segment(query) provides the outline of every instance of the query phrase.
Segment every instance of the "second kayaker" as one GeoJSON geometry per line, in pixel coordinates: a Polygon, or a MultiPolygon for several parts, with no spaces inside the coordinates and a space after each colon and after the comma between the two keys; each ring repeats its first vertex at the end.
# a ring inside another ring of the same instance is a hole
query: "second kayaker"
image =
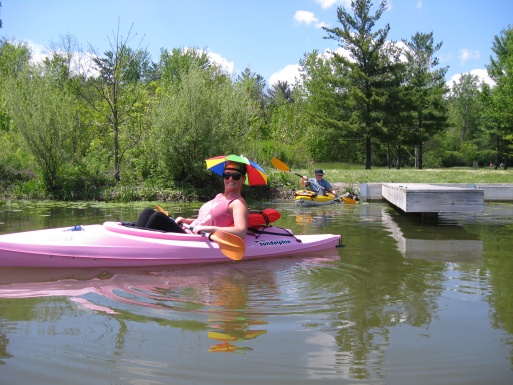
{"type": "Polygon", "coordinates": [[[300,184],[305,187],[309,190],[314,192],[318,195],[327,195],[327,191],[334,194],[331,184],[324,178],[324,173],[322,169],[316,169],[314,173],[315,177],[313,178],[309,178],[305,176],[300,180],[300,184]]]}

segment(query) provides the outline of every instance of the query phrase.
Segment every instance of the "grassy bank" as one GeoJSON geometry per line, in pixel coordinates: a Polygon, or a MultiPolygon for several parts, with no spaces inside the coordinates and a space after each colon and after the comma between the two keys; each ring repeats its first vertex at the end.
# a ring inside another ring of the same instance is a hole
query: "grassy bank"
{"type": "MultiPolygon", "coordinates": [[[[299,178],[294,172],[311,177],[315,168],[322,168],[328,181],[340,185],[336,187],[338,193],[343,193],[347,191],[358,194],[361,183],[466,183],[513,183],[513,169],[504,170],[485,167],[476,169],[470,168],[427,169],[419,170],[410,168],[396,169],[390,169],[379,167],[374,167],[370,170],[365,170],[362,165],[352,165],[337,163],[318,163],[310,169],[297,169],[290,165],[293,172],[283,172],[276,169],[271,166],[265,168],[269,175],[269,187],[261,186],[245,188],[244,195],[248,201],[264,201],[276,199],[288,199],[293,197],[293,191],[299,188],[299,178]]],[[[139,201],[168,202],[199,202],[209,200],[218,192],[222,190],[222,180],[216,186],[205,186],[201,188],[184,187],[180,188],[147,184],[141,185],[130,185],[120,184],[108,187],[102,186],[93,189],[85,194],[73,190],[65,200],[70,201],[134,202],[139,201]]],[[[0,188],[0,205],[16,200],[32,200],[37,201],[54,200],[40,188],[40,185],[32,181],[18,184],[11,184],[7,187],[0,188]]]]}
{"type": "MultiPolygon", "coordinates": [[[[322,168],[325,173],[325,178],[332,183],[342,183],[348,187],[347,190],[358,190],[361,183],[470,183],[474,184],[481,183],[513,183],[513,169],[504,170],[500,169],[495,170],[489,167],[473,168],[424,169],[420,170],[411,168],[393,169],[374,167],[370,170],[363,169],[363,166],[358,166],[336,163],[320,163],[315,165],[316,168],[322,168]]],[[[293,174],[288,172],[281,172],[281,174],[287,174],[286,181],[283,185],[290,184],[291,188],[298,185],[299,178],[293,174]]],[[[294,172],[312,177],[313,175],[313,169],[293,169],[294,172]]],[[[271,170],[271,178],[274,182],[285,178],[283,175],[279,176],[280,171],[271,170]]]]}

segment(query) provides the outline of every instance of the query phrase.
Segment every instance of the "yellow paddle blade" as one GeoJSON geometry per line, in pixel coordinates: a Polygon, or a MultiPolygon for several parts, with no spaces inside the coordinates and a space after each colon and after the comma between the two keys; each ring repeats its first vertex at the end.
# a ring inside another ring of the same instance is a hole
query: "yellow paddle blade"
{"type": "Polygon", "coordinates": [[[239,237],[233,234],[227,232],[221,231],[217,231],[209,235],[209,239],[216,242],[219,246],[220,251],[229,258],[233,260],[240,260],[243,258],[245,251],[245,244],[243,240],[239,237]]]}
{"type": "Polygon", "coordinates": [[[355,199],[347,197],[342,197],[342,201],[343,199],[344,203],[355,204],[358,202],[355,199]]]}
{"type": "Polygon", "coordinates": [[[155,207],[157,211],[163,213],[167,216],[169,216],[168,212],[163,209],[163,208],[158,205],[155,206],[155,207]]]}
{"type": "Polygon", "coordinates": [[[290,172],[301,178],[304,176],[292,171],[284,162],[274,157],[271,160],[271,162],[275,168],[279,169],[279,170],[287,172],[290,172]]]}
{"type": "Polygon", "coordinates": [[[274,157],[271,160],[272,165],[279,170],[289,172],[290,170],[290,168],[282,161],[274,157]]]}

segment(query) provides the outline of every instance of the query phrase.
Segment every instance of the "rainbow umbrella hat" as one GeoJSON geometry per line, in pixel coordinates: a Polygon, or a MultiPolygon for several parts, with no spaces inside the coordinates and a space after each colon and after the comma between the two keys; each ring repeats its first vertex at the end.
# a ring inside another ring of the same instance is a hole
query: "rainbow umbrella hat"
{"type": "Polygon", "coordinates": [[[232,161],[240,163],[246,164],[247,172],[245,184],[250,186],[261,185],[267,185],[267,175],[264,169],[256,163],[250,160],[243,156],[235,155],[223,155],[210,158],[206,159],[206,163],[207,169],[216,173],[219,175],[223,174],[225,165],[228,161],[232,161]]]}

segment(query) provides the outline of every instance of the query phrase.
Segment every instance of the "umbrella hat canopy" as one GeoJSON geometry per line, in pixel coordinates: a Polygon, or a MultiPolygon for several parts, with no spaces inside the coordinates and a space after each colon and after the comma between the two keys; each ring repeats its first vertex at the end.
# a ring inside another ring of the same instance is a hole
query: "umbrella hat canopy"
{"type": "Polygon", "coordinates": [[[216,173],[219,175],[223,175],[225,164],[230,161],[235,162],[241,163],[246,165],[247,172],[245,182],[245,184],[250,186],[261,185],[267,185],[267,175],[264,169],[255,162],[251,161],[245,157],[241,155],[231,155],[225,155],[217,156],[212,158],[206,159],[206,163],[207,169],[216,173]]]}

